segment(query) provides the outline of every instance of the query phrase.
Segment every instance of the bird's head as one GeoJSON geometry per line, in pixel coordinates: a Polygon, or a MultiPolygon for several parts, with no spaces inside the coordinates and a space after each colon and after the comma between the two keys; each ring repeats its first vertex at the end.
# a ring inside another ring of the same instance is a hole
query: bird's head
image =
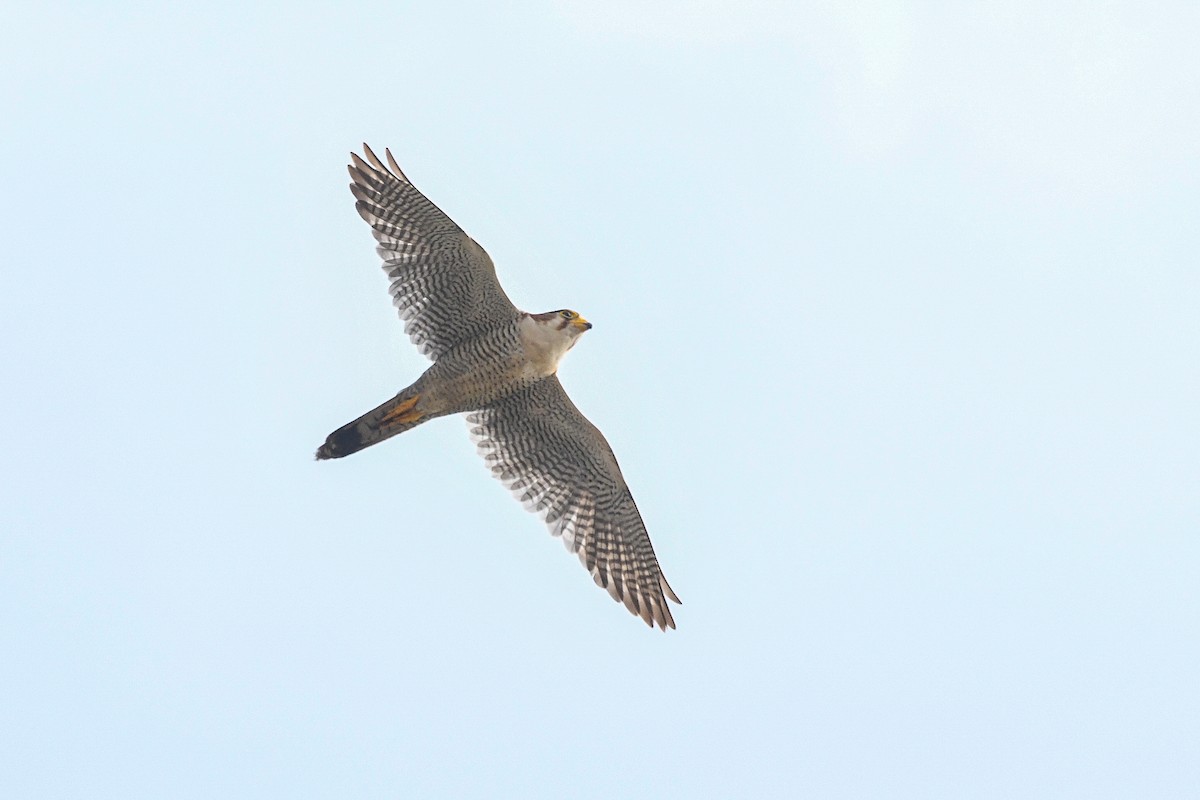
{"type": "Polygon", "coordinates": [[[563,309],[555,312],[550,312],[552,322],[561,330],[568,331],[574,338],[593,327],[592,324],[585,319],[580,314],[572,310],[563,309]]]}
{"type": "Polygon", "coordinates": [[[573,310],[564,309],[545,313],[528,315],[527,320],[532,323],[524,334],[526,345],[539,352],[539,357],[548,358],[553,364],[557,364],[559,358],[575,344],[583,333],[593,325],[573,310]]]}
{"type": "Polygon", "coordinates": [[[584,332],[592,328],[592,324],[575,311],[566,309],[531,315],[529,316],[544,330],[557,332],[568,337],[572,342],[584,332]]]}

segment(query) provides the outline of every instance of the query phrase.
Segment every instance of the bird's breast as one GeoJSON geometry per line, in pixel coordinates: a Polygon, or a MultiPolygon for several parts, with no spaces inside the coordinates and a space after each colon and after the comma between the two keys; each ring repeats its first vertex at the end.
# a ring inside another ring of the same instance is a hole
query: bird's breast
{"type": "Polygon", "coordinates": [[[557,362],[548,354],[534,349],[531,353],[516,331],[497,333],[469,341],[440,357],[422,379],[444,414],[480,409],[522,387],[553,373],[557,362]]]}

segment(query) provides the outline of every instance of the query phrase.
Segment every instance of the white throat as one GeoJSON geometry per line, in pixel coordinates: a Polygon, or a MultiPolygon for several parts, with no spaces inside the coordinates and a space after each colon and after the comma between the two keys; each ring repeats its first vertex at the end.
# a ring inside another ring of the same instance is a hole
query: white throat
{"type": "Polygon", "coordinates": [[[563,355],[574,345],[576,337],[570,330],[557,328],[557,321],[541,322],[525,315],[518,321],[518,328],[522,344],[529,363],[535,373],[542,376],[554,374],[563,355]]]}

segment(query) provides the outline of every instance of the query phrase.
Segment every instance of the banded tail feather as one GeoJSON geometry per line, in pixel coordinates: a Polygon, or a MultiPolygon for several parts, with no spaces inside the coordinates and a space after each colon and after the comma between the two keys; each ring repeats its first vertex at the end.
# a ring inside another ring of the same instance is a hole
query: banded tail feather
{"type": "Polygon", "coordinates": [[[429,418],[418,408],[421,395],[410,387],[395,397],[331,433],[315,455],[318,460],[339,458],[352,454],[412,428],[429,418]]]}

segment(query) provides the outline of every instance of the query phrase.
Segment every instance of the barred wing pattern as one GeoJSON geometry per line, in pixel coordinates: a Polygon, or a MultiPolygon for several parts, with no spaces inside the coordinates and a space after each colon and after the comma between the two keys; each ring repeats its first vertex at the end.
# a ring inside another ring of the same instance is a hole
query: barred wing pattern
{"type": "Polygon", "coordinates": [[[421,352],[434,360],[461,342],[516,319],[519,313],[501,288],[493,264],[486,251],[410,183],[387,150],[388,167],[364,144],[365,161],[354,153],[349,168],[358,214],[371,225],[386,272],[391,281],[390,291],[408,335],[421,352]]]}
{"type": "Polygon", "coordinates": [[[472,437],[492,472],[532,511],[539,512],[554,536],[560,536],[569,550],[576,553],[597,584],[651,626],[676,627],[665,599],[680,602],[663,575],[641,517],[607,441],[570,400],[556,376],[552,375],[520,390],[491,407],[467,415],[472,437]]]}

